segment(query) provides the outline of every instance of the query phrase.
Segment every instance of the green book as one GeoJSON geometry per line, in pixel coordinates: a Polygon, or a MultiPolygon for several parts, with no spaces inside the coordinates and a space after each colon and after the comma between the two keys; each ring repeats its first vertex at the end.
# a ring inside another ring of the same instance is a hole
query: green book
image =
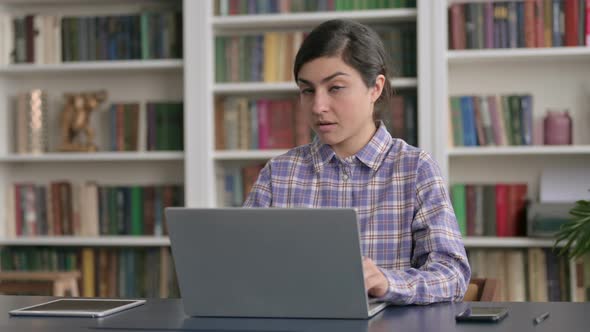
{"type": "Polygon", "coordinates": [[[466,236],[467,232],[467,227],[466,204],[466,193],[464,184],[453,184],[451,187],[451,194],[452,202],[459,228],[460,231],[463,236],[466,236]]]}
{"type": "Polygon", "coordinates": [[[141,13],[140,20],[140,28],[141,34],[140,32],[141,38],[140,37],[141,44],[141,59],[151,59],[150,50],[150,30],[149,26],[150,20],[150,13],[145,12],[141,13]]]}
{"type": "Polygon", "coordinates": [[[510,108],[510,113],[511,129],[510,133],[512,137],[512,141],[514,142],[514,145],[523,145],[522,134],[521,126],[522,128],[521,113],[522,113],[520,96],[512,95],[508,97],[510,108]]]}
{"type": "Polygon", "coordinates": [[[460,146],[464,146],[463,127],[463,123],[461,105],[460,97],[451,97],[450,99],[451,109],[451,113],[453,141],[453,145],[456,147],[460,146]]]}

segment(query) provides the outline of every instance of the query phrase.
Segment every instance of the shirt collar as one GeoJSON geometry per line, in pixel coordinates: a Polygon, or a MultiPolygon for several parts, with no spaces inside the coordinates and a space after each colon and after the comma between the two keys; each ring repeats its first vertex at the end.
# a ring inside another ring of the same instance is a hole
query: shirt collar
{"type": "MultiPolygon", "coordinates": [[[[360,150],[354,155],[361,162],[375,171],[379,168],[387,152],[391,147],[393,140],[390,134],[387,130],[384,124],[380,121],[376,132],[370,141],[360,150]]],[[[316,135],[311,145],[311,152],[314,169],[317,173],[322,169],[324,165],[331,161],[336,155],[333,149],[327,144],[322,143],[316,135]]]]}

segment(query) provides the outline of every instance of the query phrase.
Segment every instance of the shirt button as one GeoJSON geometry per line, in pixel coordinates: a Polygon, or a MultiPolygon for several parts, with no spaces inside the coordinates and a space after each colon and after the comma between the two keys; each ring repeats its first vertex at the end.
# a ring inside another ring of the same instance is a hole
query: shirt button
{"type": "Polygon", "coordinates": [[[346,181],[350,178],[349,177],[347,174],[343,174],[342,177],[343,180],[346,181]]]}

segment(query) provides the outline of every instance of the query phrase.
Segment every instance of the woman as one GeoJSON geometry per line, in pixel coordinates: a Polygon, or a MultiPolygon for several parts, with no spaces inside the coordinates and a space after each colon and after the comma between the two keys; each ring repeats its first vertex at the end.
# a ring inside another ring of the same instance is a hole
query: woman
{"type": "Polygon", "coordinates": [[[304,41],[295,59],[294,76],[300,91],[300,108],[308,116],[310,125],[317,135],[312,143],[292,149],[285,154],[270,160],[260,173],[244,205],[248,207],[351,207],[356,209],[359,221],[365,285],[369,295],[396,304],[425,304],[444,301],[459,301],[463,298],[470,276],[470,269],[454,213],[437,165],[427,153],[391,136],[382,123],[375,121],[375,105],[382,102],[387,103],[391,93],[385,50],[376,32],[361,24],[343,20],[331,20],[316,27],[304,41]]]}

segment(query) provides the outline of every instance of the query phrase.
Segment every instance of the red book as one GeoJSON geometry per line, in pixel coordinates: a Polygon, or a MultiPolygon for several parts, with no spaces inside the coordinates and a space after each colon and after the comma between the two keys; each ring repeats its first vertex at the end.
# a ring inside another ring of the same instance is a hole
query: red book
{"type": "Polygon", "coordinates": [[[268,143],[270,132],[270,101],[266,99],[262,99],[257,101],[257,106],[258,128],[258,149],[269,149],[269,143],[268,143]]]}
{"type": "Polygon", "coordinates": [[[34,16],[28,14],[25,18],[25,29],[26,29],[25,33],[26,51],[26,63],[34,63],[35,59],[34,40],[37,33],[35,32],[34,27],[34,16]]]}
{"type": "Polygon", "coordinates": [[[525,47],[530,48],[534,48],[536,45],[536,41],[537,39],[535,33],[536,33],[535,14],[535,5],[534,0],[526,0],[524,4],[525,28],[525,47]]]}
{"type": "Polygon", "coordinates": [[[22,228],[23,220],[23,215],[21,205],[22,200],[21,195],[22,184],[14,184],[14,197],[15,207],[14,205],[15,211],[15,232],[16,236],[22,236],[23,234],[23,226],[22,228]]]}
{"type": "Polygon", "coordinates": [[[293,100],[295,116],[295,142],[296,146],[304,145],[310,143],[311,139],[311,130],[308,123],[309,115],[306,111],[301,108],[297,99],[293,100]]]}
{"type": "Polygon", "coordinates": [[[270,102],[269,121],[270,128],[269,129],[268,145],[267,147],[271,149],[286,149],[294,147],[294,116],[292,103],[288,100],[275,100],[270,102]]]}
{"type": "Polygon", "coordinates": [[[155,203],[155,186],[147,186],[143,188],[143,206],[144,228],[144,235],[154,235],[155,217],[154,213],[155,209],[154,205],[155,203]]]}
{"type": "Polygon", "coordinates": [[[580,9],[578,5],[578,0],[565,0],[564,8],[565,18],[565,46],[578,46],[578,13],[580,9]]]}
{"type": "Polygon", "coordinates": [[[48,235],[63,235],[62,226],[62,207],[61,203],[60,182],[54,182],[50,184],[51,196],[51,201],[53,217],[53,234],[48,235]]]}
{"type": "Polygon", "coordinates": [[[509,186],[508,214],[508,231],[509,236],[525,236],[526,230],[526,215],[527,193],[527,184],[513,184],[509,186]]]}
{"type": "Polygon", "coordinates": [[[585,14],[586,19],[585,26],[585,38],[586,42],[585,44],[586,46],[590,46],[590,0],[586,0],[586,6],[585,11],[586,9],[586,16],[585,14]]]}
{"type": "Polygon", "coordinates": [[[500,237],[504,237],[508,236],[508,185],[504,184],[497,184],[496,187],[496,236],[500,237]]]}
{"type": "Polygon", "coordinates": [[[451,49],[461,50],[466,48],[466,42],[465,21],[464,4],[452,4],[450,7],[450,15],[449,15],[451,30],[451,36],[450,40],[451,44],[451,49]]]}

